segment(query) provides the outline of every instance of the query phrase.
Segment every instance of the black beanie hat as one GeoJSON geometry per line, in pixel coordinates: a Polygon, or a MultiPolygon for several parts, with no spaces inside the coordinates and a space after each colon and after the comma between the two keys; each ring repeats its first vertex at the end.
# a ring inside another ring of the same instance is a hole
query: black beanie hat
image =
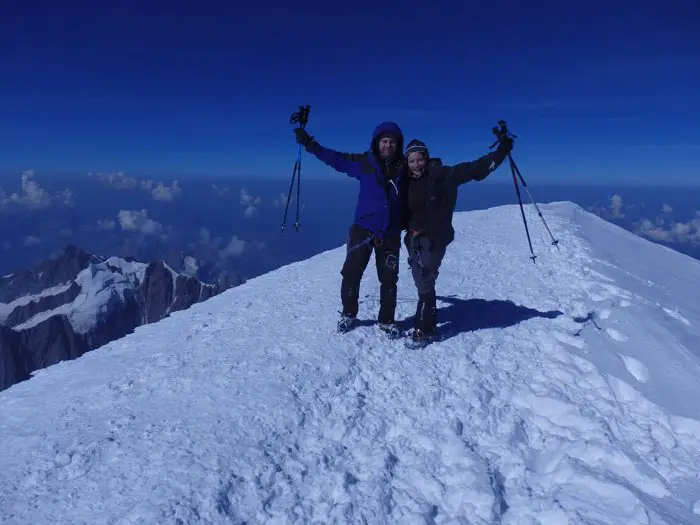
{"type": "Polygon", "coordinates": [[[429,157],[429,152],[427,147],[424,142],[414,139],[407,144],[405,152],[406,158],[410,153],[414,152],[418,152],[422,153],[427,160],[429,157]]]}

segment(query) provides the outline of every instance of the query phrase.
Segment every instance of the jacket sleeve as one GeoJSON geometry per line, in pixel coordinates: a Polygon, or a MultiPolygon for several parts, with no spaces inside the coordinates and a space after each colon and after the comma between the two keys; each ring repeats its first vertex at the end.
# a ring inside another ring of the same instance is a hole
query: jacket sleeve
{"type": "Polygon", "coordinates": [[[342,153],[322,146],[314,140],[308,146],[306,150],[320,160],[337,171],[348,175],[357,178],[359,172],[356,168],[363,157],[364,153],[360,154],[342,153]]]}
{"type": "Polygon", "coordinates": [[[507,152],[500,150],[496,150],[485,155],[473,161],[460,163],[453,166],[442,166],[444,181],[457,185],[472,181],[480,181],[484,179],[499,167],[507,157],[507,152]]]}

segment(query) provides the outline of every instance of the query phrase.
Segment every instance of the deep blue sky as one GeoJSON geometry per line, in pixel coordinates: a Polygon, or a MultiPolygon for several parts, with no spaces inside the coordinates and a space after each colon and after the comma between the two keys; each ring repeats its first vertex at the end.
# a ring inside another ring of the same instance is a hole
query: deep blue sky
{"type": "MultiPolygon", "coordinates": [[[[700,5],[697,0],[651,1],[536,2],[537,7],[511,1],[301,2],[113,1],[29,2],[14,0],[0,4],[0,172],[34,169],[40,178],[43,173],[123,170],[132,175],[224,174],[234,176],[290,176],[296,149],[287,117],[300,104],[312,104],[310,130],[324,145],[353,152],[366,148],[372,128],[381,119],[398,120],[408,138],[420,137],[448,163],[480,156],[492,140],[491,127],[503,117],[520,136],[515,155],[527,180],[698,183],[700,142],[700,5]]],[[[311,159],[304,164],[305,176],[336,177],[336,173],[311,159]]]]}

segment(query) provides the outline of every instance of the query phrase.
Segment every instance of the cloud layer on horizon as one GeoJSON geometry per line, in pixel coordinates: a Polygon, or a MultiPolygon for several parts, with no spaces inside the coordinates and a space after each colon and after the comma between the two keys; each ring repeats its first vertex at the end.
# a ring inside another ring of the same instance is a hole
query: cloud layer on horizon
{"type": "MultiPolygon", "coordinates": [[[[646,217],[632,221],[632,231],[636,234],[657,242],[670,244],[675,243],[681,244],[685,243],[700,244],[700,210],[695,210],[695,216],[687,221],[678,221],[673,218],[674,208],[667,203],[663,203],[658,213],[653,219],[646,217]]],[[[608,220],[617,219],[628,219],[629,211],[639,208],[646,208],[646,203],[626,204],[620,195],[614,194],[609,199],[609,204],[605,206],[596,205],[588,208],[592,212],[608,220]]]]}
{"type": "Polygon", "coordinates": [[[144,180],[139,180],[135,178],[126,176],[123,172],[104,173],[100,172],[89,172],[88,177],[99,181],[109,187],[117,189],[140,189],[149,192],[154,200],[161,201],[172,201],[182,197],[182,189],[179,185],[178,180],[174,180],[169,187],[161,182],[150,179],[144,180]]]}
{"type": "Polygon", "coordinates": [[[45,208],[55,203],[61,204],[69,207],[74,205],[73,192],[69,189],[65,189],[52,194],[48,191],[41,187],[39,183],[33,178],[35,174],[33,170],[26,170],[20,175],[21,187],[21,193],[14,192],[8,196],[0,187],[0,210],[12,204],[25,207],[31,209],[38,209],[45,208]]]}

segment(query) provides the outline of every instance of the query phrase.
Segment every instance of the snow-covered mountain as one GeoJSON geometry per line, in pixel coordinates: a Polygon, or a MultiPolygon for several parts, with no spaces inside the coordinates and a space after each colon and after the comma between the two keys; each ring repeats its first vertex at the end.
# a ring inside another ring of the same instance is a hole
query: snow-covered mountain
{"type": "MultiPolygon", "coordinates": [[[[455,215],[456,239],[447,254],[438,282],[440,324],[446,338],[419,351],[407,349],[402,341],[387,341],[372,322],[378,308],[378,284],[369,270],[363,283],[360,327],[345,335],[335,334],[342,247],[263,275],[73,360],[59,363],[0,393],[0,522],[7,524],[172,524],[314,523],[523,525],[598,524],[700,524],[700,262],[619,229],[569,202],[541,206],[562,250],[555,250],[534,211],[527,207],[538,264],[531,263],[518,208],[513,205],[455,215]]],[[[398,316],[409,323],[417,298],[403,255],[398,316]]]]}
{"type": "Polygon", "coordinates": [[[172,312],[184,309],[223,291],[218,285],[205,284],[193,277],[180,275],[163,261],[148,263],[117,257],[105,257],[89,254],[73,245],[68,245],[58,257],[42,262],[37,268],[16,273],[0,278],[0,344],[0,390],[26,379],[35,371],[63,360],[75,358],[110,341],[117,339],[133,331],[137,326],[158,321],[172,312]]]}

